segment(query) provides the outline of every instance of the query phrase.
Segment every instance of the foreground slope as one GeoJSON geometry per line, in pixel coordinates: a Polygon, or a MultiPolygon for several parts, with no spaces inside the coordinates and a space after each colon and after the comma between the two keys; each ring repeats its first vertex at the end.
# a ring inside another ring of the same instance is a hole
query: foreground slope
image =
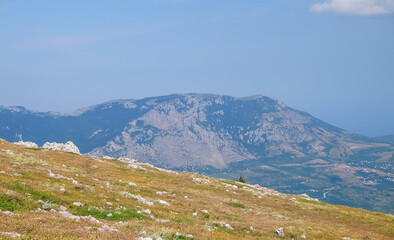
{"type": "Polygon", "coordinates": [[[175,172],[157,168],[147,164],[136,163],[127,159],[103,159],[41,149],[25,149],[0,139],[0,229],[0,238],[20,235],[28,239],[135,239],[142,237],[173,239],[300,239],[302,235],[308,239],[339,239],[347,237],[353,239],[394,239],[394,220],[392,215],[373,212],[341,206],[335,206],[319,202],[306,196],[282,194],[263,187],[207,177],[193,173],[183,172],[175,172]],[[282,238],[273,232],[282,226],[285,234],[282,238]]]}
{"type": "Polygon", "coordinates": [[[201,94],[187,94],[155,97],[133,100],[117,100],[82,109],[70,114],[40,113],[30,111],[22,107],[0,107],[0,137],[10,141],[32,141],[42,145],[45,141],[65,142],[71,140],[80,148],[81,152],[97,156],[127,157],[175,170],[189,170],[212,176],[234,179],[243,173],[251,183],[257,183],[287,193],[299,194],[306,193],[325,202],[344,205],[389,213],[394,213],[394,174],[394,145],[350,133],[326,123],[306,113],[290,108],[276,99],[261,95],[244,98],[237,98],[229,96],[201,94]]]}

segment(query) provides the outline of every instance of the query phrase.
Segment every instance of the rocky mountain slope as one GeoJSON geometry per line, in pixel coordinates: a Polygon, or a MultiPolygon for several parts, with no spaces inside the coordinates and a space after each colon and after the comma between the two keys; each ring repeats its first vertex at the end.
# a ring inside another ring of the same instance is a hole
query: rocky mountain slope
{"type": "Polygon", "coordinates": [[[163,167],[180,170],[190,170],[215,176],[234,179],[241,174],[245,175],[250,182],[267,186],[286,193],[306,193],[330,203],[340,204],[393,213],[393,162],[394,147],[388,143],[383,143],[358,135],[350,133],[321,121],[306,113],[291,108],[273,98],[262,96],[244,98],[216,95],[188,94],[147,98],[138,100],[116,100],[76,111],[70,114],[42,113],[32,112],[20,107],[4,107],[0,109],[0,136],[10,141],[32,141],[41,145],[47,141],[65,142],[71,140],[78,146],[82,153],[98,156],[128,157],[163,167]]]}
{"type": "Polygon", "coordinates": [[[221,179],[217,179],[187,172],[177,172],[159,168],[130,159],[123,158],[117,159],[90,157],[71,153],[54,151],[42,148],[23,148],[0,139],[0,239],[147,239],[285,239],[394,239],[394,220],[392,215],[341,206],[334,206],[320,202],[306,195],[286,195],[264,187],[221,179]]]}

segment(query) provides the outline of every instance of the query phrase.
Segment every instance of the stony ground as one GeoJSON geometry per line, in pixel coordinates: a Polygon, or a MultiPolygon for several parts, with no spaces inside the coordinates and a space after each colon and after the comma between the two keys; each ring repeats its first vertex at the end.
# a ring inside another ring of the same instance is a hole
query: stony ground
{"type": "Polygon", "coordinates": [[[157,168],[127,159],[102,159],[43,149],[28,149],[0,140],[0,239],[16,238],[29,239],[348,239],[394,239],[394,217],[390,215],[341,206],[335,206],[323,203],[304,195],[287,195],[265,188],[222,179],[215,179],[188,172],[175,172],[157,168]]]}

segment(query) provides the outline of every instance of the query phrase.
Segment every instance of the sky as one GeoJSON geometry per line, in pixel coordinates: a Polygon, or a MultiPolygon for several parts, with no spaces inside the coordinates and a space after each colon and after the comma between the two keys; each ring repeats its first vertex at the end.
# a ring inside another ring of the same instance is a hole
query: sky
{"type": "Polygon", "coordinates": [[[394,134],[394,0],[247,0],[75,0],[60,1],[44,0],[0,0],[0,105],[12,106],[21,105],[33,110],[68,112],[114,99],[133,99],[177,93],[215,93],[239,97],[262,94],[277,98],[291,107],[307,112],[320,119],[349,131],[370,136],[394,134]]]}

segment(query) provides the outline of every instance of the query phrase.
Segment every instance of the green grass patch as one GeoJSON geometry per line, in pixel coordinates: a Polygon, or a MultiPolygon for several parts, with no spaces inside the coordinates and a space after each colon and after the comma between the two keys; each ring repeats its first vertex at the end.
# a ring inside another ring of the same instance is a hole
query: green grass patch
{"type": "Polygon", "coordinates": [[[228,202],[227,204],[234,207],[245,209],[246,207],[244,204],[236,202],[228,202]]]}
{"type": "Polygon", "coordinates": [[[232,216],[225,216],[224,218],[230,221],[236,222],[240,222],[240,219],[231,217],[232,216]]]}
{"type": "Polygon", "coordinates": [[[115,169],[122,171],[128,171],[130,170],[123,167],[116,166],[115,169]]]}
{"type": "Polygon", "coordinates": [[[66,153],[74,155],[79,155],[79,154],[71,152],[66,152],[66,153]]]}
{"type": "Polygon", "coordinates": [[[31,204],[30,204],[23,199],[16,196],[12,196],[3,194],[0,194],[0,209],[4,211],[26,210],[28,210],[32,209],[32,208],[31,204]]]}
{"type": "Polygon", "coordinates": [[[201,212],[202,216],[207,219],[211,218],[209,217],[211,216],[207,213],[203,212],[201,212]]]}
{"type": "Polygon", "coordinates": [[[37,200],[52,202],[62,203],[52,192],[44,191],[40,191],[33,188],[26,184],[23,184],[18,182],[8,186],[9,189],[20,192],[25,194],[27,193],[31,195],[31,197],[37,200]]]}
{"type": "Polygon", "coordinates": [[[309,200],[303,199],[299,199],[298,202],[313,204],[318,205],[325,205],[325,203],[318,201],[309,200]]]}
{"type": "Polygon", "coordinates": [[[27,149],[37,151],[43,150],[45,148],[25,148],[27,149]]]}
{"type": "Polygon", "coordinates": [[[180,235],[178,236],[173,236],[165,237],[165,239],[170,240],[176,240],[191,239],[195,239],[193,238],[187,238],[186,236],[180,235]]]}
{"type": "Polygon", "coordinates": [[[243,186],[239,184],[234,183],[234,182],[227,180],[220,180],[221,183],[224,183],[236,186],[239,188],[242,188],[243,186]]]}
{"type": "Polygon", "coordinates": [[[222,226],[218,224],[214,224],[216,225],[216,231],[219,232],[225,233],[233,235],[234,233],[234,231],[222,226]]]}
{"type": "Polygon", "coordinates": [[[98,219],[103,219],[113,221],[126,221],[132,219],[144,220],[148,220],[151,219],[144,216],[144,215],[140,214],[135,211],[131,210],[106,211],[102,211],[94,208],[83,207],[79,207],[77,208],[73,208],[71,211],[73,214],[81,216],[88,216],[90,215],[98,219]],[[107,215],[112,214],[112,217],[107,215]]]}

